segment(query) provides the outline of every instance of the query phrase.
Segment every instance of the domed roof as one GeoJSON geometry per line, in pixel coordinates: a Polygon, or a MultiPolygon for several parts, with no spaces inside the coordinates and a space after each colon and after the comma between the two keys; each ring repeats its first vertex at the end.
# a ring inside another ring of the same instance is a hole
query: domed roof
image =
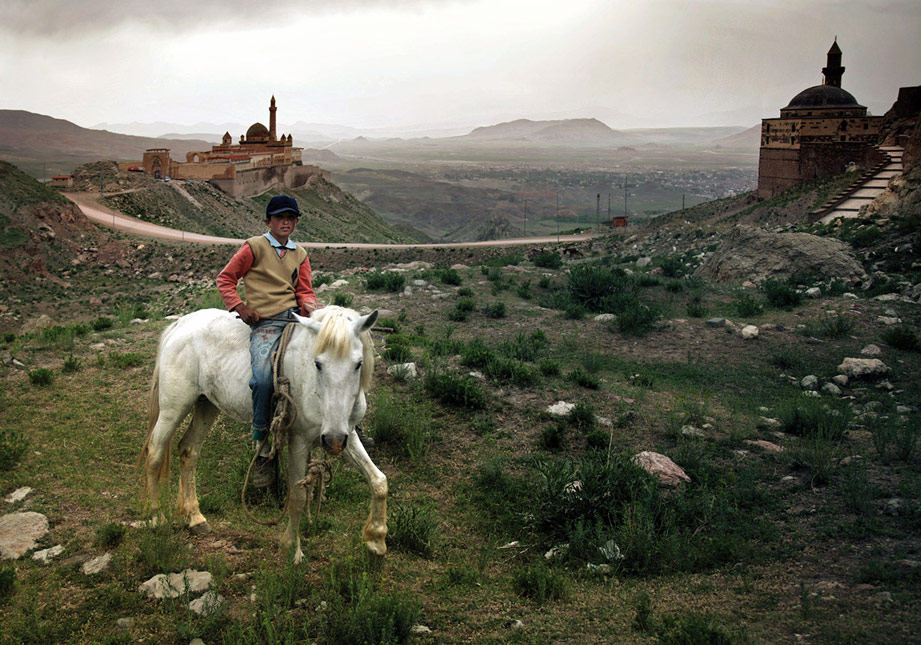
{"type": "Polygon", "coordinates": [[[838,87],[830,85],[818,85],[806,89],[796,95],[784,109],[827,108],[863,108],[850,93],[838,87]]]}
{"type": "Polygon", "coordinates": [[[269,130],[262,124],[258,122],[250,126],[246,133],[246,140],[268,138],[269,136],[269,130]]]}

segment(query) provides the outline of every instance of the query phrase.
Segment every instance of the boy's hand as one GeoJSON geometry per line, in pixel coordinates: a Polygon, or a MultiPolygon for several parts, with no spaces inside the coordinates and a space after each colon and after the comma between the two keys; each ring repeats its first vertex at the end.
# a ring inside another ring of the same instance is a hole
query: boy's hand
{"type": "Polygon", "coordinates": [[[234,309],[234,310],[245,323],[252,326],[258,323],[262,319],[259,313],[249,308],[245,304],[241,304],[234,309]]]}

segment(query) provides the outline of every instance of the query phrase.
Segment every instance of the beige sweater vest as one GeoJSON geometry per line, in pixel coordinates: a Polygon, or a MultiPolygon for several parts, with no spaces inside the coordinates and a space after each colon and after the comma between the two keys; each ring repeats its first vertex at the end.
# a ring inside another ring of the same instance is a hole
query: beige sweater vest
{"type": "Polygon", "coordinates": [[[243,278],[247,306],[264,316],[274,316],[292,307],[297,307],[296,292],[300,268],[307,257],[307,251],[301,247],[286,252],[284,257],[280,258],[268,239],[263,236],[256,236],[245,241],[251,248],[254,258],[253,265],[243,278]]]}

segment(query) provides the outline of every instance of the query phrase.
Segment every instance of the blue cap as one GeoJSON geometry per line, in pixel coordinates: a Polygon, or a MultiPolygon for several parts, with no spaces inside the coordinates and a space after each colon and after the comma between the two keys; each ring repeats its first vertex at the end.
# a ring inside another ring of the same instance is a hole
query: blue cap
{"type": "Polygon", "coordinates": [[[288,195],[277,195],[270,200],[266,208],[266,216],[269,217],[280,214],[284,212],[292,212],[299,217],[300,213],[296,200],[288,195]]]}

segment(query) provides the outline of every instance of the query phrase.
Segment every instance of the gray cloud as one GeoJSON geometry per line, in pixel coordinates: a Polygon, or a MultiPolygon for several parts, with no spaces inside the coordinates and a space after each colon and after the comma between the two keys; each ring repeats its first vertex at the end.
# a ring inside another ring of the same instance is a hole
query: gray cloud
{"type": "Polygon", "coordinates": [[[223,26],[267,26],[280,24],[287,18],[302,14],[344,13],[383,7],[415,9],[444,4],[456,4],[462,0],[265,0],[258,2],[247,0],[124,0],[78,0],[67,2],[56,0],[3,0],[0,4],[0,30],[15,35],[50,38],[64,36],[74,39],[100,33],[125,25],[143,25],[150,29],[172,33],[183,33],[199,29],[204,25],[223,26]]]}

